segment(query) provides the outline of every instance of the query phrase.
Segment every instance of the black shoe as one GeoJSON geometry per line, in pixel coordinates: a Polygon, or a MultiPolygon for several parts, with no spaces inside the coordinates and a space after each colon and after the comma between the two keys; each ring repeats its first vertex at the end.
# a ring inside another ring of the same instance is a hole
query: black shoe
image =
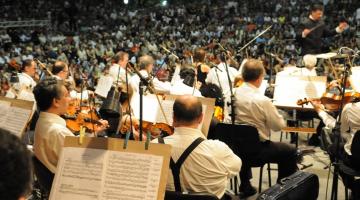
{"type": "Polygon", "coordinates": [[[257,193],[257,192],[256,188],[250,185],[245,186],[241,185],[240,186],[240,193],[239,195],[240,199],[246,198],[251,196],[257,193]]]}
{"type": "Polygon", "coordinates": [[[311,146],[320,146],[320,140],[318,136],[313,136],[309,139],[308,144],[311,146]]]}

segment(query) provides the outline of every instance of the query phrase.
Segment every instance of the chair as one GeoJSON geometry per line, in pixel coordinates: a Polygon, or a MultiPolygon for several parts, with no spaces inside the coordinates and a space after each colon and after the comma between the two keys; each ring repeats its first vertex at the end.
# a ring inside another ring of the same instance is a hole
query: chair
{"type": "MultiPolygon", "coordinates": [[[[256,163],[250,167],[260,167],[259,188],[259,192],[261,192],[262,180],[262,176],[263,166],[267,163],[261,163],[256,160],[252,160],[258,155],[260,147],[258,148],[261,144],[258,132],[256,128],[252,126],[244,125],[236,125],[220,123],[215,127],[215,130],[209,139],[217,139],[224,142],[231,148],[233,152],[241,158],[243,162],[247,161],[251,163],[256,163]]],[[[269,187],[271,187],[271,180],[270,165],[268,162],[268,169],[269,187]]],[[[237,194],[237,180],[235,177],[235,194],[237,194]]]]}
{"type": "MultiPolygon", "coordinates": [[[[354,135],[351,148],[352,158],[353,159],[357,161],[356,163],[360,163],[360,131],[357,131],[354,135]]],[[[341,160],[339,163],[339,169],[341,173],[345,174],[350,177],[360,177],[360,170],[354,169],[353,167],[349,166],[343,162],[341,160]]],[[[348,189],[349,183],[342,181],[344,182],[345,192],[345,199],[347,200],[349,199],[348,194],[348,189]]],[[[359,167],[360,167],[360,166],[356,166],[359,167]]]]}
{"type": "Polygon", "coordinates": [[[171,191],[166,191],[164,200],[220,200],[215,195],[207,193],[189,193],[187,194],[179,192],[171,191]]]}
{"type": "Polygon", "coordinates": [[[54,176],[54,175],[51,171],[47,169],[47,167],[42,164],[41,161],[37,159],[34,155],[32,161],[33,159],[34,172],[37,179],[39,183],[40,187],[41,195],[49,197],[48,196],[50,192],[54,176]]]}

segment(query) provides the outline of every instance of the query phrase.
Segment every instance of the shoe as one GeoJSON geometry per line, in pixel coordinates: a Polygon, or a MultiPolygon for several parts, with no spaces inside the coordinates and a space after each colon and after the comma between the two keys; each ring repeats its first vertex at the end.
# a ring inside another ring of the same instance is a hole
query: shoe
{"type": "Polygon", "coordinates": [[[239,195],[240,199],[246,198],[251,196],[257,193],[257,192],[256,188],[250,185],[245,186],[241,185],[240,186],[240,190],[239,188],[240,192],[239,190],[240,194],[239,195]]]}
{"type": "Polygon", "coordinates": [[[320,146],[320,140],[318,136],[313,136],[309,139],[308,144],[311,146],[320,146]]]}

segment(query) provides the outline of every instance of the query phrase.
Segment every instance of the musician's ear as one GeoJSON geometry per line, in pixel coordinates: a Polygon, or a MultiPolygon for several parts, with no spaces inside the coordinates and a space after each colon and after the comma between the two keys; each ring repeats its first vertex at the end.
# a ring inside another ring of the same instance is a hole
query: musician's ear
{"type": "Polygon", "coordinates": [[[53,106],[57,108],[61,106],[60,105],[59,99],[55,98],[53,98],[52,105],[53,106]]]}

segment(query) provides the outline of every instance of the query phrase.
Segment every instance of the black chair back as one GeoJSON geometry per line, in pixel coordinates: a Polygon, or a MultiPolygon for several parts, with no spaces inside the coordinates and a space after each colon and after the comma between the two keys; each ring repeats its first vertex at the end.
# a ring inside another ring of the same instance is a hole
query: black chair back
{"type": "Polygon", "coordinates": [[[255,156],[259,153],[259,147],[261,144],[259,137],[259,133],[255,127],[247,125],[236,125],[220,123],[216,127],[213,135],[213,139],[218,139],[222,141],[228,145],[233,151],[237,155],[241,158],[248,160],[255,156]]]}
{"type": "Polygon", "coordinates": [[[360,163],[360,130],[358,131],[357,131],[354,135],[351,147],[352,158],[356,159],[357,163],[360,163]]]}
{"type": "Polygon", "coordinates": [[[51,188],[54,176],[54,175],[51,171],[47,169],[47,167],[42,164],[41,161],[36,158],[36,156],[33,156],[33,163],[35,176],[36,176],[40,186],[45,192],[50,193],[51,188]]]}
{"type": "Polygon", "coordinates": [[[180,192],[170,191],[166,191],[164,200],[220,200],[215,195],[207,193],[194,193],[184,194],[180,192]]]}

